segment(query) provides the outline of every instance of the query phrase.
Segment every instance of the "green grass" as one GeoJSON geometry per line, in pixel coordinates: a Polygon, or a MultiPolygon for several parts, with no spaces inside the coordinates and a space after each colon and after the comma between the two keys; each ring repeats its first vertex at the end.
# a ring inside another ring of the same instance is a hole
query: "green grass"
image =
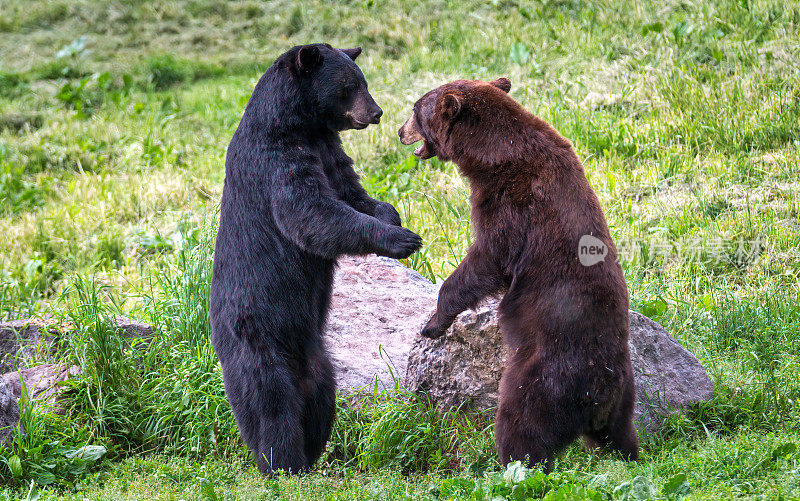
{"type": "Polygon", "coordinates": [[[499,0],[491,2],[441,0],[322,2],[224,0],[133,2],[0,0],[0,234],[0,318],[53,314],[73,321],[77,333],[62,346],[62,358],[88,369],[68,387],[75,405],[62,417],[22,404],[28,433],[0,451],[0,498],[26,497],[92,499],[239,499],[264,498],[385,499],[523,497],[634,499],[679,497],[685,476],[689,498],[800,499],[800,407],[800,286],[800,191],[798,162],[800,155],[800,5],[774,0],[621,2],[499,0]],[[423,235],[425,246],[405,263],[436,281],[449,275],[470,245],[468,187],[453,165],[434,160],[419,163],[395,136],[415,100],[430,88],[454,78],[511,78],[513,96],[572,140],[605,211],[622,256],[633,308],[661,322],[708,367],[716,386],[715,399],[671,420],[657,435],[642,436],[642,460],[634,465],[590,456],[576,444],[566,451],[549,478],[495,464],[491,418],[434,411],[428,402],[403,393],[373,396],[355,407],[342,400],[332,441],[316,470],[304,476],[261,480],[238,439],[209,342],[206,303],[214,222],[224,175],[224,152],[257,78],[276,56],[294,44],[314,41],[365,48],[358,61],[385,116],[381,125],[346,133],[343,139],[370,194],[397,206],[406,225],[423,235]],[[127,346],[112,329],[111,316],[120,312],[151,323],[164,333],[147,345],[127,346]],[[590,92],[623,96],[616,104],[580,105],[590,92]],[[87,460],[70,453],[86,445],[106,448],[100,460],[87,460]]]}

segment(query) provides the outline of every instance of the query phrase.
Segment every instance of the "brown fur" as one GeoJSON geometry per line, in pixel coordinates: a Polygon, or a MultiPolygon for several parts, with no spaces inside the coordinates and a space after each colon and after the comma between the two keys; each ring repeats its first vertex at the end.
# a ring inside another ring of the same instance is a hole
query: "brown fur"
{"type": "Polygon", "coordinates": [[[500,327],[509,350],[509,359],[501,381],[499,406],[496,416],[496,440],[501,461],[526,460],[530,466],[542,462],[549,468],[555,455],[581,434],[591,447],[616,452],[626,459],[638,459],[638,436],[633,424],[634,384],[628,344],[629,328],[627,288],[604,215],[571,143],[544,121],[528,112],[507,94],[511,84],[506,78],[490,82],[460,80],[442,86],[426,94],[415,104],[414,113],[399,131],[403,144],[424,141],[415,153],[424,159],[434,156],[455,162],[470,182],[474,241],[465,258],[443,285],[439,294],[437,311],[421,333],[430,338],[440,337],[462,310],[473,308],[487,295],[506,292],[500,304],[500,327]],[[593,235],[609,248],[605,261],[587,267],[579,262],[578,243],[582,235],[593,235]]]}

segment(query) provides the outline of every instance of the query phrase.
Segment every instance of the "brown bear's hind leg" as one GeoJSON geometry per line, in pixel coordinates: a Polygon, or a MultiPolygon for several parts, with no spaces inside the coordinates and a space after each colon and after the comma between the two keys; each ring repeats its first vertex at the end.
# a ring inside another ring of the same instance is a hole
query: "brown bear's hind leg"
{"type": "Polygon", "coordinates": [[[548,473],[551,469],[553,457],[549,455],[541,436],[540,430],[534,430],[531,426],[524,427],[520,426],[521,418],[505,412],[499,409],[495,421],[496,443],[501,464],[505,465],[518,460],[524,462],[529,468],[542,463],[544,471],[548,473]]]}
{"type": "Polygon", "coordinates": [[[632,382],[625,392],[620,409],[609,425],[601,430],[585,433],[583,438],[587,447],[599,452],[610,452],[619,454],[625,460],[639,460],[639,439],[637,431],[633,423],[634,393],[632,382]]]}
{"type": "Polygon", "coordinates": [[[540,363],[523,360],[510,360],[501,380],[500,391],[500,402],[495,421],[496,444],[502,465],[518,460],[526,462],[529,468],[541,463],[545,472],[551,471],[555,456],[579,436],[580,424],[576,419],[577,413],[568,405],[548,393],[545,387],[540,363]]]}
{"type": "Polygon", "coordinates": [[[617,423],[619,427],[612,433],[612,440],[611,445],[613,449],[620,453],[624,460],[635,461],[639,459],[639,437],[632,420],[629,418],[624,422],[617,423]]]}
{"type": "Polygon", "coordinates": [[[638,460],[639,456],[638,450],[639,441],[637,432],[631,420],[625,422],[620,419],[612,425],[603,430],[585,433],[583,439],[586,447],[594,452],[601,453],[615,453],[625,460],[638,460]]]}

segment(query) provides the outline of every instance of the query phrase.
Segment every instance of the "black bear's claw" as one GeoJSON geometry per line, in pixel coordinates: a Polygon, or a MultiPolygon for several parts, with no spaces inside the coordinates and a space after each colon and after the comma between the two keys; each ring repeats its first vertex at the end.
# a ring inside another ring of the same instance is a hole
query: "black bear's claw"
{"type": "Polygon", "coordinates": [[[389,257],[397,259],[404,259],[408,257],[420,248],[422,244],[422,240],[420,236],[406,228],[398,227],[396,236],[389,246],[386,255],[389,257]]]}

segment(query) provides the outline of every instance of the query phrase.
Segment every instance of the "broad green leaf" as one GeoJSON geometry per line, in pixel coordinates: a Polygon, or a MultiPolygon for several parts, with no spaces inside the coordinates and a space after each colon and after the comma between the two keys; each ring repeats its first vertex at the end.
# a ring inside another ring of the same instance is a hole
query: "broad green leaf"
{"type": "Polygon", "coordinates": [[[707,311],[715,311],[715,305],[712,298],[711,294],[705,294],[699,301],[699,306],[707,311]]]}
{"type": "Polygon", "coordinates": [[[652,319],[657,319],[663,315],[668,309],[668,305],[664,299],[659,297],[653,300],[647,302],[642,305],[641,309],[641,313],[646,316],[652,319]]]}
{"type": "Polygon", "coordinates": [[[98,461],[107,451],[104,446],[96,445],[88,445],[78,449],[70,450],[64,452],[65,457],[72,459],[79,458],[88,461],[98,461]]]}
{"type": "Polygon", "coordinates": [[[656,491],[655,487],[651,481],[645,477],[641,476],[637,476],[629,482],[625,482],[616,487],[613,492],[613,499],[621,501],[643,501],[655,499],[656,495],[656,491]]]}
{"type": "Polygon", "coordinates": [[[773,460],[777,460],[786,456],[792,454],[797,451],[797,445],[791,442],[787,442],[775,448],[772,452],[771,456],[773,460]]]}
{"type": "Polygon", "coordinates": [[[524,467],[520,461],[516,461],[516,462],[509,464],[506,470],[503,474],[503,478],[510,484],[515,484],[525,480],[528,469],[524,467]]]}
{"type": "Polygon", "coordinates": [[[655,33],[659,33],[663,32],[664,28],[663,23],[659,22],[655,22],[645,25],[642,29],[642,35],[645,36],[651,32],[655,33]]]}
{"type": "Polygon", "coordinates": [[[610,191],[614,191],[616,188],[616,181],[614,176],[613,173],[609,172],[606,174],[606,178],[607,186],[610,191]]]}
{"type": "Polygon", "coordinates": [[[16,455],[15,455],[8,459],[8,465],[14,478],[19,478],[22,476],[23,470],[20,458],[16,455]]]}
{"type": "Polygon", "coordinates": [[[672,498],[679,498],[688,494],[690,490],[690,487],[688,483],[686,474],[682,473],[678,473],[665,482],[662,487],[662,494],[672,498]]]}

